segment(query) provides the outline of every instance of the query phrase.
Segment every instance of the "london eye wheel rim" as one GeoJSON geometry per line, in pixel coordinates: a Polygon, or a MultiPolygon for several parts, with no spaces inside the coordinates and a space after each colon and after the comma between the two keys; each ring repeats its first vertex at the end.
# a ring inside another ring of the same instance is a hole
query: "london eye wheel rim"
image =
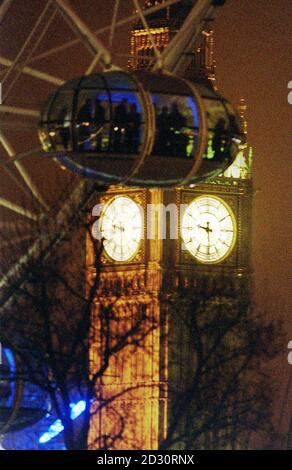
{"type": "MultiPolygon", "coordinates": [[[[1,371],[1,380],[6,381],[10,389],[10,394],[6,400],[5,397],[1,397],[0,410],[0,433],[3,434],[22,429],[33,424],[43,417],[47,411],[46,406],[38,407],[32,407],[30,402],[31,400],[28,394],[27,382],[24,378],[24,370],[19,355],[13,352],[14,348],[6,342],[2,350],[3,357],[7,366],[9,367],[8,376],[1,371]]],[[[2,365],[4,368],[4,361],[2,365]]],[[[38,396],[41,398],[42,394],[38,396]]]]}

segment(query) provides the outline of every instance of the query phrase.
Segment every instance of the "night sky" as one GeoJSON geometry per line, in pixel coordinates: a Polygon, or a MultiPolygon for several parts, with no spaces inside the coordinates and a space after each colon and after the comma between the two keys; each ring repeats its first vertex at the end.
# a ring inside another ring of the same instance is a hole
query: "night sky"
{"type": "MultiPolygon", "coordinates": [[[[253,260],[255,272],[255,297],[258,307],[270,316],[285,318],[285,328],[288,337],[283,340],[283,353],[277,367],[284,380],[288,376],[287,351],[287,339],[292,339],[291,310],[292,305],[291,266],[291,188],[292,179],[291,164],[291,134],[292,106],[287,103],[287,84],[292,78],[292,47],[291,34],[292,0],[227,0],[226,6],[219,10],[214,26],[215,34],[215,55],[217,67],[217,82],[220,92],[236,105],[243,96],[248,104],[248,140],[254,151],[253,175],[255,192],[253,210],[253,260]]],[[[46,3],[41,0],[15,0],[7,17],[1,26],[0,33],[1,54],[13,59],[27,35],[32,23],[38,17],[40,9],[46,3]]],[[[33,66],[65,79],[82,74],[90,61],[90,55],[78,46],[72,57],[72,48],[61,55],[38,61],[33,66]]],[[[33,79],[21,78],[9,102],[32,107],[38,106],[53,89],[33,79]]],[[[93,29],[110,23],[112,0],[85,0],[81,2],[75,0],[71,3],[93,29]]],[[[59,17],[53,25],[54,33],[39,46],[43,52],[49,46],[61,44],[74,36],[67,26],[60,26],[63,21],[59,17]]],[[[130,28],[126,27],[119,32],[114,43],[114,51],[127,53],[130,45],[129,36],[130,28]]],[[[15,141],[16,150],[30,148],[37,145],[37,137],[29,134],[17,137],[8,132],[9,137],[15,141]]],[[[44,163],[37,161],[36,156],[34,161],[25,163],[35,178],[44,172],[44,163]]],[[[8,184],[0,171],[1,185],[5,196],[15,195],[8,184]]],[[[131,3],[127,0],[120,0],[125,14],[131,11],[131,3]]],[[[63,174],[58,176],[53,178],[65,178],[63,174]]]]}
{"type": "Polygon", "coordinates": [[[288,0],[254,0],[248,2],[244,0],[228,0],[226,6],[219,13],[215,23],[216,56],[218,85],[222,93],[235,104],[241,96],[246,99],[248,106],[248,137],[254,151],[254,163],[253,170],[255,194],[254,198],[253,229],[253,257],[257,283],[257,293],[262,305],[284,309],[286,313],[291,312],[292,301],[291,288],[291,243],[291,212],[291,186],[292,182],[291,161],[291,134],[292,106],[287,103],[287,85],[292,76],[292,51],[291,32],[292,2],[288,0]]]}
{"type": "MultiPolygon", "coordinates": [[[[229,0],[219,13],[215,22],[215,37],[218,86],[221,92],[235,104],[241,97],[245,98],[248,105],[248,140],[254,151],[253,173],[255,194],[253,201],[253,261],[255,272],[255,297],[257,308],[271,317],[283,319],[287,336],[283,337],[281,356],[271,367],[275,385],[281,382],[283,394],[292,366],[287,364],[287,343],[292,337],[291,309],[292,305],[292,276],[291,235],[292,231],[291,200],[292,173],[291,164],[291,138],[292,106],[287,103],[287,86],[292,77],[292,30],[291,26],[292,4],[291,0],[229,0]]],[[[278,424],[278,416],[274,422],[278,424]]]]}

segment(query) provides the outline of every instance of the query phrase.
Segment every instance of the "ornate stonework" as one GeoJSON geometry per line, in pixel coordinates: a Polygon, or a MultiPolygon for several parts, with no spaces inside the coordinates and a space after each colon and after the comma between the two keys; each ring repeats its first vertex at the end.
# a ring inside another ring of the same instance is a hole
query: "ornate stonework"
{"type": "MultiPolygon", "coordinates": [[[[148,204],[187,204],[197,197],[203,195],[213,195],[221,198],[232,210],[237,224],[237,237],[232,251],[221,263],[210,265],[200,263],[182,249],[181,238],[161,240],[157,237],[151,240],[147,239],[147,224],[152,224],[155,232],[162,222],[161,215],[157,214],[151,219],[144,218],[144,238],[134,258],[125,263],[117,263],[102,254],[102,270],[100,276],[99,293],[93,314],[94,338],[91,349],[92,369],[98,364],[102,341],[99,316],[102,309],[111,306],[117,319],[126,327],[123,318],[132,322],[140,308],[146,308],[156,327],[145,339],[143,347],[123,352],[111,362],[101,388],[105,396],[118,393],[129,388],[108,410],[103,410],[92,420],[91,441],[99,434],[119,434],[119,417],[125,416],[124,433],[118,436],[112,447],[120,449],[157,449],[160,440],[165,437],[170,420],[168,394],[170,388],[179,383],[183,386],[183,381],[192,361],[184,348],[188,341],[186,332],[182,335],[182,327],[169,322],[169,297],[179,289],[183,288],[200,295],[215,295],[218,301],[225,295],[243,295],[247,300],[250,294],[251,264],[251,205],[252,201],[251,152],[245,145],[234,165],[219,177],[194,187],[165,190],[141,190],[122,187],[112,187],[98,200],[92,201],[92,206],[98,202],[106,203],[118,195],[127,195],[142,206],[145,213],[148,204]]],[[[131,43],[133,59],[132,67],[148,65],[147,57],[151,57],[151,48],[144,29],[137,27],[133,29],[131,43]],[[135,55],[145,53],[145,62],[135,60],[135,55]]],[[[151,31],[159,49],[164,48],[173,32],[169,23],[151,31]]],[[[89,243],[87,260],[89,277],[95,275],[92,265],[92,250],[89,243]]],[[[213,436],[207,435],[202,437],[202,448],[212,447],[213,436]]],[[[241,102],[241,117],[245,121],[246,105],[241,102]]],[[[213,36],[208,35],[208,47],[213,46],[213,36]]],[[[176,233],[180,234],[180,214],[176,233]]],[[[212,51],[208,50],[208,54],[213,58],[212,51]]],[[[103,445],[94,443],[96,448],[103,445]]]]}

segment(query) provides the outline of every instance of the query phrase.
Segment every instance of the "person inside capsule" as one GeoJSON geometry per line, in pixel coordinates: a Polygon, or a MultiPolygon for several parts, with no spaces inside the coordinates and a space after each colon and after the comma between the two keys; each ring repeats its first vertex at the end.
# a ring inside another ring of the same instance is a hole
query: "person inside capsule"
{"type": "Polygon", "coordinates": [[[163,106],[161,112],[157,116],[156,123],[157,135],[154,152],[158,155],[167,155],[170,151],[169,147],[170,135],[170,127],[169,110],[167,106],[163,106]]]}
{"type": "Polygon", "coordinates": [[[77,144],[78,151],[93,151],[91,150],[101,151],[103,146],[103,133],[106,120],[106,111],[98,95],[90,99],[89,96],[79,110],[76,121],[78,132],[78,146],[77,144]]]}
{"type": "Polygon", "coordinates": [[[138,154],[141,138],[140,134],[141,120],[141,115],[138,111],[136,102],[129,104],[127,97],[123,99],[120,103],[115,106],[114,115],[112,126],[111,126],[113,134],[113,147],[110,152],[119,153],[138,154]]]}
{"type": "Polygon", "coordinates": [[[127,121],[127,117],[128,99],[124,98],[119,104],[117,104],[114,111],[114,115],[112,128],[113,134],[113,153],[121,153],[125,151],[125,132],[127,121]]]}
{"type": "Polygon", "coordinates": [[[97,152],[102,150],[103,130],[105,123],[105,109],[101,103],[101,101],[98,96],[97,96],[95,100],[94,113],[94,124],[95,128],[96,148],[97,152]]]}
{"type": "Polygon", "coordinates": [[[140,136],[141,116],[137,109],[137,105],[135,104],[131,104],[129,113],[127,114],[126,125],[125,139],[126,143],[126,151],[131,154],[135,154],[139,152],[140,136]]]}
{"type": "Polygon", "coordinates": [[[68,110],[67,106],[63,106],[60,111],[58,116],[57,125],[57,131],[59,132],[60,138],[61,143],[64,148],[64,149],[68,149],[69,140],[70,136],[69,128],[65,126],[65,122],[68,111],[68,110]]]}
{"type": "MultiPolygon", "coordinates": [[[[161,112],[157,114],[156,123],[156,139],[154,147],[154,151],[157,155],[170,156],[185,158],[189,157],[187,150],[190,138],[185,131],[187,127],[187,120],[184,114],[180,110],[178,103],[176,101],[171,104],[171,110],[165,105],[162,106],[161,112]]],[[[183,111],[187,112],[187,108],[183,111]]]]}
{"type": "Polygon", "coordinates": [[[219,118],[215,126],[213,131],[212,144],[212,149],[213,153],[212,158],[216,161],[220,161],[226,158],[226,157],[232,160],[232,146],[238,139],[239,143],[241,141],[240,134],[240,129],[235,115],[229,114],[227,118],[228,122],[222,117],[219,118]]]}
{"type": "Polygon", "coordinates": [[[183,133],[183,129],[186,125],[186,119],[179,110],[177,102],[174,102],[172,105],[171,111],[169,115],[170,133],[170,148],[172,156],[185,157],[187,156],[186,151],[188,139],[183,133]]]}
{"type": "Polygon", "coordinates": [[[215,160],[220,160],[224,157],[227,140],[227,138],[226,123],[224,118],[219,118],[217,124],[215,125],[213,138],[212,142],[213,158],[215,160]]]}
{"type": "Polygon", "coordinates": [[[77,115],[76,121],[78,130],[78,150],[82,151],[91,150],[90,134],[91,135],[90,127],[93,123],[92,110],[92,102],[90,98],[87,98],[85,102],[81,107],[77,115]]]}

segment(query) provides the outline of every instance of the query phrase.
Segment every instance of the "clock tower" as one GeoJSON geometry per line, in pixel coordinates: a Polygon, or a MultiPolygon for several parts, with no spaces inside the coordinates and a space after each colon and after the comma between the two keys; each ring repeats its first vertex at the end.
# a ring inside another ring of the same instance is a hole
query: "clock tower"
{"type": "MultiPolygon", "coordinates": [[[[120,449],[157,449],[160,443],[166,436],[171,420],[171,403],[170,390],[182,388],[192,367],[192,360],[187,349],[188,334],[178,322],[174,312],[170,313],[169,296],[182,286],[192,292],[209,293],[218,288],[224,279],[221,292],[227,288],[241,295],[249,296],[252,271],[251,262],[251,206],[252,202],[251,151],[245,143],[232,165],[223,174],[202,184],[172,189],[148,189],[120,187],[111,187],[97,202],[104,204],[98,224],[104,241],[99,293],[93,318],[94,336],[91,346],[91,359],[93,370],[99,356],[101,340],[98,315],[106,306],[111,305],[114,313],[123,325],[128,325],[134,317],[146,311],[155,326],[144,339],[143,347],[122,351],[111,362],[101,385],[103,398],[118,396],[109,408],[105,408],[92,421],[90,437],[93,442],[95,435],[118,435],[114,447],[120,449]],[[123,420],[123,432],[119,431],[123,420]]],[[[207,28],[203,33],[185,77],[191,80],[195,77],[211,87],[215,85],[215,65],[213,55],[213,32],[207,28]]],[[[157,47],[162,50],[175,33],[182,13],[175,5],[148,17],[149,27],[157,47]]],[[[153,48],[148,34],[140,23],[133,27],[131,39],[131,53],[133,57],[129,66],[135,68],[147,68],[153,56],[153,48]]],[[[246,133],[246,105],[242,99],[238,110],[246,133]]],[[[89,243],[87,254],[89,267],[91,265],[92,251],[89,243]]],[[[151,7],[153,2],[147,1],[145,7],[151,7]]]]}

